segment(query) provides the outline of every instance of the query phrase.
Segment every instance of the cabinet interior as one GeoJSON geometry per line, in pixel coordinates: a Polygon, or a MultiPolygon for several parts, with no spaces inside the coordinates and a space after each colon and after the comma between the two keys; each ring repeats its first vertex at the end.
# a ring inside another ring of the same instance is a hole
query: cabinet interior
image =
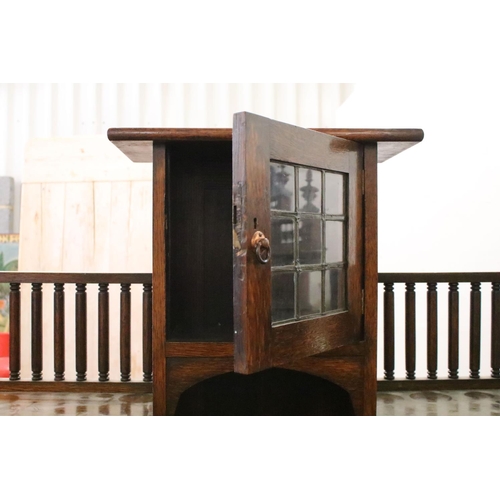
{"type": "Polygon", "coordinates": [[[172,341],[210,341],[229,342],[233,341],[232,226],[232,141],[216,142],[191,141],[170,143],[168,148],[167,203],[168,236],[167,241],[167,281],[168,285],[167,338],[172,341]]]}

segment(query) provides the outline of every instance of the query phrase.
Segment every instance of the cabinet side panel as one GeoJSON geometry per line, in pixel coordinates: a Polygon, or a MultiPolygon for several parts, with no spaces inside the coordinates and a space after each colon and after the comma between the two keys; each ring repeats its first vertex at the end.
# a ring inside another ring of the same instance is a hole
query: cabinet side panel
{"type": "Polygon", "coordinates": [[[155,143],[153,147],[153,270],[152,276],[153,292],[153,415],[160,416],[166,414],[166,367],[165,344],[167,304],[166,297],[167,274],[166,263],[166,189],[167,155],[167,148],[165,143],[155,143]]]}
{"type": "Polygon", "coordinates": [[[365,263],[365,308],[364,321],[366,349],[364,374],[365,382],[365,391],[364,414],[374,416],[376,412],[377,362],[377,342],[378,266],[377,189],[377,144],[366,144],[364,158],[365,180],[365,195],[364,199],[365,263]]]}

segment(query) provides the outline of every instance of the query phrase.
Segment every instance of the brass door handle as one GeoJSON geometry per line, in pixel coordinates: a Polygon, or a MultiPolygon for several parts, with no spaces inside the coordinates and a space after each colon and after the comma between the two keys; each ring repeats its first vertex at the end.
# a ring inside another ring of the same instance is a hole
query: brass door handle
{"type": "Polygon", "coordinates": [[[251,243],[252,246],[255,250],[258,259],[263,265],[269,262],[271,255],[270,242],[261,231],[256,231],[253,236],[251,243]]]}

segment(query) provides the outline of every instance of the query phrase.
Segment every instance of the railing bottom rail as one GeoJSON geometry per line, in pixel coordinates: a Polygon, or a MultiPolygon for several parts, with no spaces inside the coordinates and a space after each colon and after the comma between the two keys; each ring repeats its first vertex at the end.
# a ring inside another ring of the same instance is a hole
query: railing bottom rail
{"type": "Polygon", "coordinates": [[[500,380],[495,378],[489,378],[473,379],[467,378],[459,379],[437,379],[417,378],[413,380],[403,378],[391,380],[377,380],[377,392],[384,392],[409,391],[445,391],[476,390],[478,391],[490,389],[500,389],[500,380]]]}
{"type": "Polygon", "coordinates": [[[5,392],[36,392],[59,393],[65,392],[84,393],[131,393],[152,393],[152,382],[99,382],[87,381],[83,382],[61,381],[16,381],[0,380],[0,393],[5,392]]]}

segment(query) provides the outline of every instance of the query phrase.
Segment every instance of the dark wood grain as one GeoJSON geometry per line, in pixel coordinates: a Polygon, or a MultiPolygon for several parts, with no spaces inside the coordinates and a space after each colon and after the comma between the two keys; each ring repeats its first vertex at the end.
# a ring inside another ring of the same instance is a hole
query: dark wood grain
{"type": "Polygon", "coordinates": [[[339,347],[327,352],[316,355],[318,357],[350,357],[365,356],[367,352],[367,345],[366,341],[362,341],[355,344],[344,346],[339,347]]]}
{"type": "Polygon", "coordinates": [[[250,242],[254,233],[257,229],[265,235],[270,235],[270,212],[268,163],[271,158],[268,120],[241,113],[234,115],[233,168],[233,195],[238,219],[235,225],[240,248],[234,248],[233,263],[233,287],[235,361],[234,370],[238,373],[252,373],[272,366],[270,345],[271,331],[271,269],[269,265],[262,265],[257,259],[250,247],[250,242]]]}
{"type": "Polygon", "coordinates": [[[448,312],[449,323],[448,334],[448,368],[449,372],[448,377],[451,379],[458,379],[459,373],[459,283],[449,283],[448,312]]]}
{"type": "Polygon", "coordinates": [[[394,322],[395,324],[394,284],[386,282],[384,284],[384,380],[394,380],[395,358],[395,333],[394,322]]]}
{"type": "Polygon", "coordinates": [[[491,376],[495,378],[500,378],[500,283],[492,283],[492,301],[491,324],[491,376]]]}
{"type": "Polygon", "coordinates": [[[153,369],[152,366],[152,286],[148,284],[143,284],[143,308],[142,317],[143,325],[142,338],[143,346],[142,344],[143,352],[143,382],[152,382],[153,369]]]}
{"type": "Polygon", "coordinates": [[[124,283],[137,284],[152,283],[152,275],[147,273],[41,273],[19,272],[0,272],[0,283],[31,283],[54,284],[58,283],[65,284],[74,284],[81,283],[90,284],[109,283],[117,284],[124,283]]]}
{"type": "Polygon", "coordinates": [[[123,383],[118,381],[104,382],[82,381],[83,382],[60,381],[41,381],[37,382],[29,381],[0,381],[0,392],[37,392],[58,393],[62,392],[73,393],[131,393],[143,393],[147,394],[152,392],[152,383],[134,382],[123,383]]]}
{"type": "Polygon", "coordinates": [[[416,363],[416,306],[415,283],[406,283],[405,304],[405,350],[406,372],[406,378],[410,380],[415,379],[416,363]]]}
{"type": "Polygon", "coordinates": [[[31,304],[31,353],[32,381],[42,381],[43,359],[43,338],[42,303],[42,284],[38,283],[32,283],[31,304]]]}
{"type": "Polygon", "coordinates": [[[120,380],[123,382],[129,382],[131,379],[131,301],[130,284],[121,284],[120,301],[120,380]]]}
{"type": "Polygon", "coordinates": [[[234,354],[234,342],[176,342],[168,341],[165,345],[167,357],[185,358],[200,357],[232,357],[234,354]]]}
{"type": "MultiPolygon", "coordinates": [[[[152,146],[154,141],[166,142],[177,141],[232,141],[233,129],[189,129],[122,128],[108,130],[108,139],[134,162],[152,162],[152,146]]],[[[362,143],[378,143],[378,162],[381,163],[386,160],[417,144],[423,140],[424,132],[420,129],[335,129],[318,128],[313,130],[340,138],[362,143]]]]}
{"type": "Polygon", "coordinates": [[[375,399],[375,406],[371,401],[372,395],[367,393],[366,386],[371,390],[371,385],[376,384],[376,376],[373,383],[373,376],[370,372],[366,373],[366,360],[358,357],[351,358],[347,357],[331,358],[315,357],[313,358],[303,358],[284,365],[282,368],[302,371],[322,378],[345,389],[349,394],[354,410],[355,415],[360,416],[374,416],[376,413],[376,389],[373,395],[375,399]]]}
{"type": "Polygon", "coordinates": [[[76,378],[77,382],[81,382],[86,381],[87,377],[87,294],[86,289],[87,285],[84,283],[76,283],[75,304],[75,339],[76,361],[76,378]]]}
{"type": "Polygon", "coordinates": [[[10,342],[9,349],[9,355],[10,381],[15,381],[20,380],[21,360],[21,331],[20,327],[21,323],[21,311],[20,288],[20,284],[12,283],[10,285],[9,302],[9,338],[10,342]]]}
{"type": "Polygon", "coordinates": [[[470,307],[470,349],[469,353],[470,363],[470,378],[476,379],[480,377],[480,362],[481,340],[481,283],[475,282],[471,284],[470,307]]]}
{"type": "Polygon", "coordinates": [[[363,391],[363,405],[362,409],[357,406],[356,397],[351,394],[357,414],[372,416],[376,414],[377,351],[378,295],[377,277],[378,273],[378,171],[377,158],[379,146],[373,143],[367,143],[364,148],[364,200],[362,226],[364,230],[363,254],[364,264],[364,341],[366,345],[363,362],[364,366],[363,371],[364,386],[363,391]]]}
{"type": "Polygon", "coordinates": [[[362,340],[361,313],[363,217],[362,200],[362,147],[353,142],[270,120],[248,113],[235,114],[233,151],[234,185],[234,202],[238,219],[234,227],[242,250],[235,248],[234,255],[235,372],[247,374],[282,364],[295,358],[305,357],[362,340]],[[258,261],[250,244],[253,234],[257,229],[266,235],[271,234],[270,211],[270,182],[269,163],[271,159],[318,168],[348,173],[348,268],[348,304],[345,312],[320,318],[271,327],[271,270],[269,265],[263,265],[258,261]],[[244,186],[244,196],[241,196],[240,186],[244,186]]]}
{"type": "Polygon", "coordinates": [[[278,123],[245,113],[236,115],[234,130],[186,129],[126,129],[109,131],[108,138],[135,161],[153,161],[153,349],[154,415],[173,414],[182,393],[204,379],[209,387],[214,383],[211,377],[228,374],[227,380],[249,380],[231,372],[235,369],[244,373],[261,370],[253,380],[272,380],[265,368],[278,364],[284,369],[302,371],[342,385],[348,390],[357,414],[375,415],[377,292],[377,163],[423,139],[421,130],[327,130],[327,135],[278,123]],[[349,253],[348,313],[303,322],[305,326],[281,326],[271,330],[273,335],[264,335],[270,324],[270,269],[257,261],[247,247],[254,230],[270,233],[268,164],[270,159],[349,173],[349,233],[347,238],[349,253]],[[234,328],[226,328],[221,320],[232,307],[226,304],[226,291],[231,292],[226,282],[225,259],[219,249],[225,247],[226,208],[232,218],[239,242],[243,250],[235,259],[234,328]],[[230,145],[233,138],[233,201],[225,195],[226,175],[231,170],[230,145]],[[238,332],[251,328],[257,333],[252,338],[242,339],[238,332]],[[229,341],[234,329],[236,333],[234,344],[229,341]],[[363,179],[365,187],[364,199],[362,193],[363,179]],[[253,168],[240,168],[251,163],[253,168]]]}
{"type": "Polygon", "coordinates": [[[230,229],[233,215],[231,194],[232,188],[231,143],[202,143],[178,143],[169,145],[168,189],[166,194],[168,202],[168,232],[169,250],[166,257],[169,279],[167,291],[167,301],[169,313],[167,336],[170,341],[232,341],[234,334],[232,284],[233,269],[232,262],[232,234],[230,229]]]}
{"type": "Polygon", "coordinates": [[[109,381],[109,317],[109,285],[106,283],[99,283],[98,304],[98,363],[99,381],[104,382],[109,381]]]}
{"type": "Polygon", "coordinates": [[[167,363],[166,386],[168,406],[166,409],[166,414],[171,416],[175,414],[176,408],[180,397],[183,392],[197,383],[217,375],[232,372],[234,363],[233,358],[210,358],[197,357],[193,358],[168,358],[167,363]]]}
{"type": "Polygon", "coordinates": [[[352,318],[346,313],[337,314],[307,321],[302,321],[279,327],[274,327],[270,341],[270,347],[273,353],[272,361],[274,366],[280,365],[297,357],[304,357],[330,351],[334,348],[352,344],[362,340],[360,332],[356,330],[356,335],[353,335],[353,325],[352,318]]]}
{"type": "Polygon", "coordinates": [[[409,282],[416,283],[470,283],[474,282],[485,283],[500,282],[500,273],[492,272],[466,273],[462,272],[458,273],[449,272],[441,273],[379,273],[378,278],[379,283],[384,283],[388,282],[397,283],[405,283],[409,282]]]}
{"type": "Polygon", "coordinates": [[[437,283],[428,283],[427,300],[427,366],[428,378],[433,380],[437,378],[438,350],[438,319],[437,296],[437,283]]]}
{"type": "Polygon", "coordinates": [[[64,284],[55,284],[54,287],[54,381],[64,381],[65,377],[65,299],[64,284]]]}
{"type": "Polygon", "coordinates": [[[363,382],[363,360],[359,358],[306,358],[284,365],[281,370],[268,370],[252,375],[241,375],[232,373],[232,358],[168,358],[168,414],[193,415],[219,414],[228,415],[267,415],[271,414],[286,415],[332,415],[352,404],[357,415],[364,415],[363,382]],[[310,387],[305,393],[301,390],[302,382],[297,379],[301,372],[318,377],[319,386],[310,387]],[[325,381],[330,382],[336,398],[343,397],[335,401],[328,400],[328,394],[319,388],[324,387],[325,381]],[[231,394],[229,402],[220,398],[222,394],[231,394]],[[211,383],[201,387],[195,386],[204,380],[211,383]],[[275,394],[276,388],[281,382],[282,388],[279,394],[275,394]],[[209,396],[218,398],[214,401],[206,401],[209,396]],[[339,388],[346,390],[350,396],[341,392],[339,388]],[[194,401],[184,401],[188,397],[194,401]],[[196,387],[194,391],[190,389],[196,387]]]}
{"type": "Polygon", "coordinates": [[[158,416],[166,415],[167,407],[167,378],[165,348],[167,325],[167,274],[166,261],[167,249],[166,245],[167,231],[166,225],[167,219],[166,188],[167,179],[166,175],[167,169],[167,149],[165,143],[156,142],[153,147],[153,274],[152,281],[154,293],[153,298],[153,336],[152,340],[153,348],[153,415],[158,416]]]}

